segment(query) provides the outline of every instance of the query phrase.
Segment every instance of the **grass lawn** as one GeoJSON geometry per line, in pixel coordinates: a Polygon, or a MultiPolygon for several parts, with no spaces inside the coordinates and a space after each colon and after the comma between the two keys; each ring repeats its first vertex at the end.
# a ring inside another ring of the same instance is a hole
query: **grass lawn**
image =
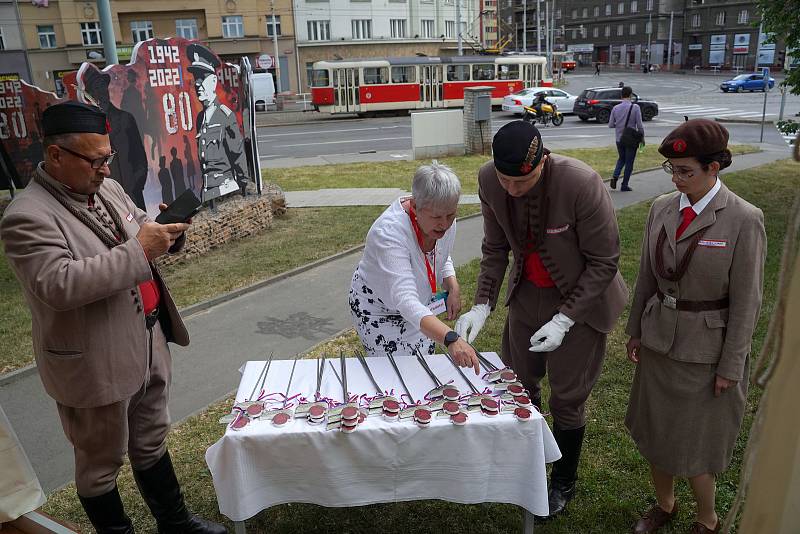
{"type": "MultiPolygon", "coordinates": [[[[266,180],[277,182],[285,191],[310,190],[333,188],[403,188],[409,191],[413,174],[422,161],[392,161],[386,162],[341,164],[326,166],[312,166],[297,168],[286,168],[268,169],[263,172],[266,180]]],[[[591,166],[604,178],[610,178],[617,160],[616,147],[608,147],[558,150],[559,154],[575,157],[591,166]]],[[[490,158],[486,156],[474,155],[449,158],[440,158],[439,161],[451,167],[461,180],[463,193],[477,193],[477,170],[490,158]]],[[[658,153],[656,145],[647,145],[635,160],[634,172],[658,168],[665,158],[658,153]]],[[[732,145],[730,148],[734,155],[757,152],[759,148],[748,145],[732,145]]]]}
{"type": "MultiPolygon", "coordinates": [[[[174,265],[163,269],[171,291],[179,307],[187,306],[235,289],[240,288],[363,243],[366,234],[375,219],[385,208],[378,206],[342,207],[290,209],[285,216],[277,217],[271,230],[230,244],[184,264],[174,265]]],[[[4,256],[0,254],[0,375],[33,362],[30,315],[17,281],[4,256]]],[[[478,205],[459,206],[459,217],[479,212],[478,205]]]]}
{"type": "MultiPolygon", "coordinates": [[[[537,525],[536,534],[613,533],[627,532],[631,525],[654,500],[645,461],[639,456],[622,424],[634,368],[625,357],[623,325],[627,317],[621,317],[618,326],[609,337],[608,354],[602,375],[588,404],[589,422],[580,471],[579,491],[566,516],[545,525],[537,525]]],[[[247,523],[251,532],[298,533],[361,532],[412,533],[439,531],[517,533],[521,528],[521,514],[515,506],[497,504],[460,505],[439,501],[421,501],[409,503],[385,504],[343,509],[332,509],[306,504],[279,505],[263,512],[247,523]]],[[[800,186],[800,163],[780,162],[725,176],[725,182],[732,190],[764,209],[769,243],[765,282],[765,298],[753,345],[758,351],[775,304],[776,285],[783,238],[793,197],[800,186]]],[[[170,436],[170,448],[191,509],[208,517],[220,520],[211,479],[204,461],[204,451],[222,435],[223,429],[215,420],[229,410],[230,399],[215,405],[177,426],[170,436]]],[[[618,215],[622,240],[621,270],[626,281],[632,286],[636,277],[642,231],[650,204],[641,204],[621,210],[618,215]]],[[[118,480],[128,512],[139,531],[152,531],[154,525],[132,481],[130,470],[126,465],[118,480]]],[[[735,495],[742,455],[747,437],[745,430],[739,438],[731,468],[718,479],[718,510],[722,515],[728,510],[735,495]]],[[[44,510],[89,528],[71,486],[51,495],[44,510]]],[[[483,350],[498,350],[505,311],[500,307],[490,317],[476,344],[483,350]]],[[[679,518],[666,533],[686,532],[691,524],[693,507],[687,483],[681,481],[677,486],[678,497],[683,503],[679,518]]],[[[465,304],[471,302],[478,269],[477,260],[458,269],[465,304]]],[[[752,387],[743,428],[749,429],[760,395],[759,390],[752,387]]],[[[352,333],[316,351],[347,347],[353,340],[352,333]]]]}

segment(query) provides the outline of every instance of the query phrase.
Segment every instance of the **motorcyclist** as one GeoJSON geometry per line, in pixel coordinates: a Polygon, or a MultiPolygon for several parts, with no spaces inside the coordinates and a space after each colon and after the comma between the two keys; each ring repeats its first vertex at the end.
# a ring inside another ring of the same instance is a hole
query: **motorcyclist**
{"type": "Polygon", "coordinates": [[[554,111],[557,107],[551,102],[547,100],[546,95],[544,91],[537,94],[532,102],[532,107],[536,110],[536,119],[541,119],[543,116],[542,106],[545,104],[550,105],[554,111]]]}

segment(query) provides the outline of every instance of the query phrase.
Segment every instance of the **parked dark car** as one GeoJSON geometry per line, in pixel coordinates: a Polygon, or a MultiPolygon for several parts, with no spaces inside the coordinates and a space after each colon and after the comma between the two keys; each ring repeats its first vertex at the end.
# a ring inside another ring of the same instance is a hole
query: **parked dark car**
{"type": "MultiPolygon", "coordinates": [[[[597,87],[584,90],[574,103],[574,112],[583,121],[587,121],[591,118],[595,118],[599,123],[609,123],[611,109],[622,100],[620,87],[597,87]]],[[[643,121],[649,121],[658,115],[658,104],[654,101],[643,99],[634,93],[631,98],[641,109],[643,121]]]]}
{"type": "MultiPolygon", "coordinates": [[[[746,90],[751,92],[756,91],[764,91],[764,77],[762,73],[753,73],[749,74],[741,74],[729,80],[723,81],[719,88],[724,92],[735,91],[740,93],[746,90]]],[[[770,90],[774,87],[775,79],[770,77],[768,81],[770,90]]]]}

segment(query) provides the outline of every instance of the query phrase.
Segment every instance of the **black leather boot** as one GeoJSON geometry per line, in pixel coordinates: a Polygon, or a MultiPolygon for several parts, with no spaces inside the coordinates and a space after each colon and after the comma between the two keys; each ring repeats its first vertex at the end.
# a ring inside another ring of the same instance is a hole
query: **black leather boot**
{"type": "Polygon", "coordinates": [[[563,456],[553,464],[548,498],[550,514],[547,519],[552,518],[564,512],[568,503],[575,496],[577,477],[577,472],[585,430],[585,426],[577,429],[569,430],[562,430],[554,425],[553,434],[563,456]]]}
{"type": "Polygon", "coordinates": [[[98,534],[134,534],[134,528],[129,518],[125,513],[123,505],[116,485],[114,489],[107,493],[96,497],[83,497],[78,495],[80,501],[90,521],[96,530],[98,534]]]}
{"type": "Polygon", "coordinates": [[[152,467],[144,470],[133,470],[134,477],[141,493],[156,520],[159,534],[224,534],[228,531],[223,525],[202,519],[190,513],[186,508],[183,496],[172,465],[170,456],[167,451],[152,467]]]}

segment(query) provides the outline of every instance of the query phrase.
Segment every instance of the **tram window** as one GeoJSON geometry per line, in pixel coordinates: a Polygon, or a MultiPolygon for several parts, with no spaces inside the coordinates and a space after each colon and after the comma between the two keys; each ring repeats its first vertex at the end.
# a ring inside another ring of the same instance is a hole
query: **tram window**
{"type": "Polygon", "coordinates": [[[469,65],[448,65],[447,70],[447,81],[469,81],[470,77],[470,72],[469,65]]]}
{"type": "Polygon", "coordinates": [[[378,67],[380,68],[373,67],[367,68],[366,66],[363,70],[364,79],[364,83],[369,85],[378,84],[384,84],[388,83],[389,78],[388,67],[378,67]]]}
{"type": "Polygon", "coordinates": [[[329,75],[329,71],[324,69],[317,69],[313,70],[312,77],[312,87],[326,87],[330,85],[329,75]]]}
{"type": "Polygon", "coordinates": [[[495,79],[495,69],[493,64],[479,64],[477,65],[473,65],[472,70],[472,80],[491,80],[495,79]]]}
{"type": "Polygon", "coordinates": [[[500,65],[499,79],[504,80],[515,80],[520,78],[519,73],[519,65],[514,64],[510,65],[500,65]]]}
{"type": "Polygon", "coordinates": [[[415,67],[411,66],[401,66],[399,67],[391,67],[391,79],[392,83],[414,83],[416,80],[415,71],[415,67]]]}

